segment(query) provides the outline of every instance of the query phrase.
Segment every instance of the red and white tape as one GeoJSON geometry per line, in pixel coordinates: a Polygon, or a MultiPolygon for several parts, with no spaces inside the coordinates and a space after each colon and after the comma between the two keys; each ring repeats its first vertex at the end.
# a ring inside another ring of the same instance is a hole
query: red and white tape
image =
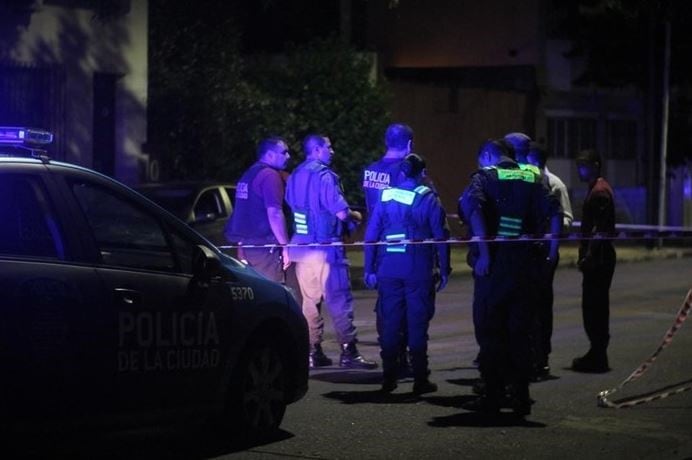
{"type": "Polygon", "coordinates": [[[602,391],[597,395],[598,406],[609,408],[624,408],[646,403],[668,397],[673,395],[692,390],[692,380],[690,380],[642,395],[633,396],[616,401],[611,401],[609,398],[627,384],[641,377],[651,366],[663,350],[671,343],[674,336],[678,331],[689,314],[692,307],[692,288],[687,294],[686,298],[676,317],[672,326],[665,334],[661,343],[655,352],[620,384],[614,388],[602,391]]]}
{"type": "MultiPolygon", "coordinates": [[[[480,242],[497,242],[501,243],[522,241],[526,242],[555,240],[566,241],[595,240],[653,240],[671,240],[692,239],[692,228],[684,227],[632,226],[628,226],[632,231],[601,232],[589,234],[578,233],[544,234],[538,234],[522,235],[514,237],[470,237],[466,238],[460,237],[451,237],[445,240],[427,239],[410,239],[382,241],[366,241],[344,242],[340,241],[317,243],[291,243],[283,246],[290,247],[328,247],[332,246],[345,247],[354,247],[409,244],[438,244],[442,243],[453,244],[466,244],[480,242]]],[[[240,247],[247,248],[274,248],[279,244],[239,244],[237,245],[223,245],[218,247],[222,249],[231,249],[240,247]]]]}

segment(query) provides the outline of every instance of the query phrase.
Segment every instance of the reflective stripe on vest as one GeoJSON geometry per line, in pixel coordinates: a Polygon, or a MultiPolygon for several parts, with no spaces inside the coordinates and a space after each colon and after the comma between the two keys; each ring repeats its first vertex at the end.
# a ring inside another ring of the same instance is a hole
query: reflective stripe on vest
{"type": "Polygon", "coordinates": [[[309,233],[309,230],[307,222],[307,218],[306,214],[296,212],[293,213],[294,218],[295,230],[297,234],[306,235],[309,233]]]}
{"type": "MultiPolygon", "coordinates": [[[[406,244],[399,245],[386,245],[386,252],[391,253],[406,253],[406,244]]],[[[385,239],[387,242],[401,240],[406,239],[406,233],[398,233],[396,234],[385,235],[385,239]]]]}
{"type": "Polygon", "coordinates": [[[519,180],[531,183],[537,182],[537,178],[536,174],[528,170],[518,169],[508,169],[496,168],[499,180],[519,180]]]}
{"type": "Polygon", "coordinates": [[[529,171],[537,175],[542,175],[541,169],[536,166],[531,164],[519,163],[518,164],[521,170],[529,171]]]}
{"type": "Polygon", "coordinates": [[[499,236],[518,236],[521,234],[523,219],[504,216],[500,216],[499,228],[497,232],[499,236]]]}

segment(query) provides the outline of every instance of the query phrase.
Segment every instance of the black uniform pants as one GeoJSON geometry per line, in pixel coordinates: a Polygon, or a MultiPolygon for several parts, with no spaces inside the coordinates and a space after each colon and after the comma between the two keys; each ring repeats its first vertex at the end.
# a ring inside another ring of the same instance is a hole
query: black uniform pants
{"type": "Polygon", "coordinates": [[[507,384],[514,384],[521,393],[528,392],[528,385],[531,366],[530,339],[531,322],[533,314],[530,303],[531,299],[527,292],[530,287],[529,255],[526,251],[514,250],[505,244],[506,248],[498,249],[492,261],[490,272],[487,276],[475,276],[473,313],[476,338],[480,346],[479,369],[486,384],[488,397],[498,398],[502,395],[507,384]]]}
{"type": "Polygon", "coordinates": [[[551,343],[553,328],[553,314],[554,294],[553,285],[555,273],[559,260],[559,255],[556,261],[546,261],[547,249],[541,247],[536,254],[535,260],[531,265],[532,274],[531,289],[532,296],[531,304],[533,311],[531,334],[531,348],[533,367],[540,368],[548,365],[548,357],[552,350],[551,343]]]}
{"type": "Polygon", "coordinates": [[[602,246],[598,259],[591,264],[582,268],[583,277],[582,290],[582,309],[584,328],[593,351],[599,353],[606,351],[609,343],[609,292],[616,263],[616,254],[611,244],[602,246]]]}
{"type": "Polygon", "coordinates": [[[407,329],[407,344],[410,351],[414,376],[415,379],[426,379],[428,374],[428,365],[427,348],[429,323],[434,314],[434,304],[431,292],[434,288],[432,280],[411,280],[395,278],[379,278],[378,283],[378,301],[377,305],[381,322],[378,332],[383,364],[383,373],[385,378],[395,378],[400,366],[401,346],[402,337],[401,326],[405,322],[407,329]]]}

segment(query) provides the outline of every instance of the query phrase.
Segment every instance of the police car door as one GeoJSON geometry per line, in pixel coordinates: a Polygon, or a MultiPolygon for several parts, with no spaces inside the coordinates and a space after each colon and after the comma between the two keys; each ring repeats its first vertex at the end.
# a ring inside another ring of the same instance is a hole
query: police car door
{"type": "Polygon", "coordinates": [[[162,212],[137,196],[106,181],[96,182],[80,179],[70,181],[70,186],[83,213],[97,251],[97,272],[105,285],[104,296],[109,302],[108,346],[104,350],[104,358],[111,381],[115,409],[130,413],[169,411],[192,406],[211,395],[209,389],[220,373],[219,332],[215,314],[207,307],[213,303],[211,297],[200,297],[190,290],[192,276],[181,266],[191,259],[192,245],[167,228],[162,212]]]}
{"type": "Polygon", "coordinates": [[[0,344],[0,405],[4,416],[12,413],[14,418],[28,417],[41,421],[88,412],[93,405],[93,370],[89,364],[94,362],[93,345],[97,338],[91,325],[100,296],[99,281],[93,267],[80,262],[80,245],[66,222],[62,200],[56,197],[58,191],[45,166],[28,163],[3,164],[0,174],[0,344]]]}

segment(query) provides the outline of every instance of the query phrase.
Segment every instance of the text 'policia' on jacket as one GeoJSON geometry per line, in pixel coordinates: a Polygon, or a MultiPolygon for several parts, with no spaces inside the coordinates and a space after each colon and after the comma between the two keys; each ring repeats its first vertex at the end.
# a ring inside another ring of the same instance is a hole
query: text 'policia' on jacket
{"type": "Polygon", "coordinates": [[[379,200],[382,191],[387,188],[394,187],[398,185],[401,166],[403,159],[399,158],[394,159],[384,158],[371,164],[363,170],[363,174],[362,187],[364,192],[366,205],[368,216],[372,215],[372,213],[379,200]]]}
{"type": "Polygon", "coordinates": [[[324,175],[332,175],[336,184],[341,188],[339,177],[325,165],[318,161],[306,161],[297,167],[290,176],[287,188],[287,201],[291,204],[294,222],[294,240],[301,243],[338,241],[343,233],[342,223],[335,214],[320,206],[321,180],[324,175]]]}
{"type": "Polygon", "coordinates": [[[246,171],[237,184],[235,198],[235,208],[231,217],[230,230],[226,234],[228,241],[249,244],[258,244],[277,243],[269,222],[262,197],[253,191],[252,185],[257,175],[270,166],[261,162],[257,162],[246,171]]]}

